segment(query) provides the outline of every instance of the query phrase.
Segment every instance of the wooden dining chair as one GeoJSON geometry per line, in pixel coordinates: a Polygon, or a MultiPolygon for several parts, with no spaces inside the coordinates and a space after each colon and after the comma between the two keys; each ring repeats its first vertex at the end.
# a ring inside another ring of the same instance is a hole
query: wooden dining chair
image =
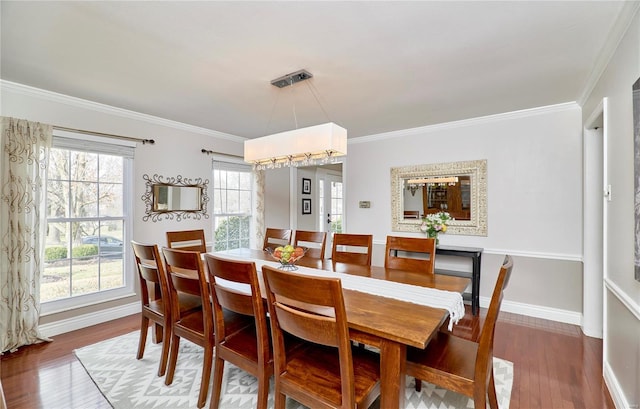
{"type": "MultiPolygon", "coordinates": [[[[199,252],[162,248],[168,275],[168,284],[171,300],[172,335],[170,352],[165,384],[170,385],[173,381],[178,355],[180,339],[184,338],[204,348],[203,367],[199,396],[197,403],[198,408],[203,407],[207,398],[215,344],[212,306],[210,300],[210,292],[201,257],[199,252]],[[196,296],[200,298],[202,307],[196,310],[189,310],[185,311],[182,307],[180,294],[196,296]]],[[[229,322],[232,330],[247,325],[246,319],[234,313],[230,313],[229,322]]]]}
{"type": "Polygon", "coordinates": [[[265,265],[262,269],[270,316],[274,355],[275,395],[275,409],[285,409],[286,395],[306,406],[314,408],[368,408],[380,394],[380,379],[379,356],[371,351],[352,347],[350,343],[346,312],[340,279],[302,275],[278,270],[265,265]],[[285,350],[284,334],[289,334],[308,342],[303,346],[292,351],[285,350]]]}
{"type": "Polygon", "coordinates": [[[333,238],[332,253],[331,258],[333,262],[339,262],[367,266],[371,266],[372,252],[372,245],[373,235],[356,234],[350,234],[334,233],[333,238]],[[357,251],[347,251],[349,250],[359,250],[357,251]]]}
{"type": "Polygon", "coordinates": [[[436,243],[434,238],[417,238],[405,237],[387,236],[385,255],[385,268],[422,272],[430,274],[434,274],[435,268],[436,243]],[[421,253],[420,258],[412,257],[412,253],[421,253]],[[428,258],[423,256],[428,254],[428,258]]]}
{"type": "Polygon", "coordinates": [[[291,229],[285,229],[267,228],[265,232],[264,241],[262,249],[272,248],[272,250],[279,246],[283,246],[291,244],[291,229]]]}
{"type": "MultiPolygon", "coordinates": [[[[476,409],[486,409],[486,397],[489,396],[489,404],[492,409],[498,409],[493,370],[493,347],[495,327],[501,304],[504,290],[508,284],[513,267],[513,262],[511,257],[507,255],[501,267],[490,302],[489,309],[477,342],[457,337],[447,332],[439,332],[436,337],[428,344],[426,349],[408,348],[407,355],[406,371],[408,375],[440,386],[472,398],[476,409]]],[[[416,389],[420,390],[420,385],[416,382],[416,389]]]]}
{"type": "Polygon", "coordinates": [[[164,376],[166,371],[171,335],[171,314],[167,276],[157,245],[148,245],[131,241],[140,285],[141,317],[140,337],[136,359],[143,359],[149,324],[153,323],[162,327],[162,349],[158,372],[158,376],[164,376]]]}
{"type": "Polygon", "coordinates": [[[303,246],[308,247],[308,251],[306,252],[305,257],[320,259],[324,258],[327,232],[319,232],[296,230],[294,241],[294,247],[303,246]]]}
{"type": "Polygon", "coordinates": [[[225,361],[230,362],[258,379],[258,395],[257,408],[265,409],[267,405],[270,378],[273,373],[273,362],[270,343],[270,332],[267,324],[266,309],[261,293],[255,263],[251,262],[224,259],[206,253],[204,257],[209,277],[209,282],[212,296],[216,347],[213,380],[213,388],[210,406],[213,409],[218,408],[219,404],[225,361]],[[240,330],[228,327],[229,314],[225,311],[231,311],[252,318],[252,322],[240,330]]]}
{"type": "Polygon", "coordinates": [[[207,253],[204,230],[200,229],[196,230],[176,231],[166,232],[167,244],[168,247],[188,251],[197,251],[201,253],[207,253]]]}

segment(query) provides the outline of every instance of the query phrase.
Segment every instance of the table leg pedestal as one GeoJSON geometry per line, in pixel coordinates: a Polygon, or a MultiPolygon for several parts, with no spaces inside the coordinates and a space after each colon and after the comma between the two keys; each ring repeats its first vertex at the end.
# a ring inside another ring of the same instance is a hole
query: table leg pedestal
{"type": "Polygon", "coordinates": [[[383,339],[380,346],[381,380],[381,387],[380,408],[405,408],[404,398],[405,382],[406,377],[405,373],[406,365],[406,345],[383,339]]]}

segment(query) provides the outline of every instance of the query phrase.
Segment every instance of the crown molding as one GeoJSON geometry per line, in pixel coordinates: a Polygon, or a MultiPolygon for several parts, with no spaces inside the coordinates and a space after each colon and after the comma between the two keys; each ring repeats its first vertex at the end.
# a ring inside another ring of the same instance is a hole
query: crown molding
{"type": "Polygon", "coordinates": [[[473,118],[407,129],[371,135],[348,139],[348,144],[355,144],[418,135],[423,135],[429,133],[458,128],[472,126],[512,119],[515,119],[550,113],[576,109],[580,109],[580,106],[575,102],[564,103],[496,114],[473,118]]]}
{"type": "Polygon", "coordinates": [[[202,135],[243,143],[247,138],[221,132],[145,114],[87,100],[58,93],[29,86],[4,80],[0,80],[0,88],[1,92],[9,91],[31,97],[42,99],[75,107],[102,113],[145,122],[155,125],[158,125],[202,135]]]}
{"type": "Polygon", "coordinates": [[[624,36],[630,28],[632,22],[640,8],[640,2],[633,1],[631,2],[624,2],[623,6],[619,13],[615,23],[611,29],[603,46],[598,56],[589,76],[577,101],[580,106],[584,105],[596,86],[611,60],[624,36]]]}

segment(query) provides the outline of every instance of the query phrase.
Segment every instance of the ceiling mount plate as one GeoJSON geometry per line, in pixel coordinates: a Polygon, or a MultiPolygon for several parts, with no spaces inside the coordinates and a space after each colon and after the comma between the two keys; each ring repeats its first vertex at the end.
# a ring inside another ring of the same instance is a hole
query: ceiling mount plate
{"type": "Polygon", "coordinates": [[[313,75],[307,71],[303,69],[283,76],[278,78],[271,81],[271,84],[279,88],[283,88],[308,79],[313,77],[313,75]]]}

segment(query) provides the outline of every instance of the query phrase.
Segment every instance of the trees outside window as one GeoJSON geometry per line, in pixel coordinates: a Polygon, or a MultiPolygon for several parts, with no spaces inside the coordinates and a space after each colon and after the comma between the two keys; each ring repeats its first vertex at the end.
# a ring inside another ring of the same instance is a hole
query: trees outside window
{"type": "Polygon", "coordinates": [[[40,289],[41,301],[45,302],[119,288],[125,286],[124,261],[125,248],[124,244],[126,220],[124,211],[126,174],[125,158],[121,156],[59,148],[53,148],[50,152],[47,179],[47,232],[45,250],[45,267],[40,289]]]}
{"type": "Polygon", "coordinates": [[[231,169],[218,168],[214,169],[213,185],[214,189],[213,200],[214,240],[214,251],[250,247],[250,237],[252,218],[252,175],[249,167],[241,168],[235,166],[231,169]]]}

